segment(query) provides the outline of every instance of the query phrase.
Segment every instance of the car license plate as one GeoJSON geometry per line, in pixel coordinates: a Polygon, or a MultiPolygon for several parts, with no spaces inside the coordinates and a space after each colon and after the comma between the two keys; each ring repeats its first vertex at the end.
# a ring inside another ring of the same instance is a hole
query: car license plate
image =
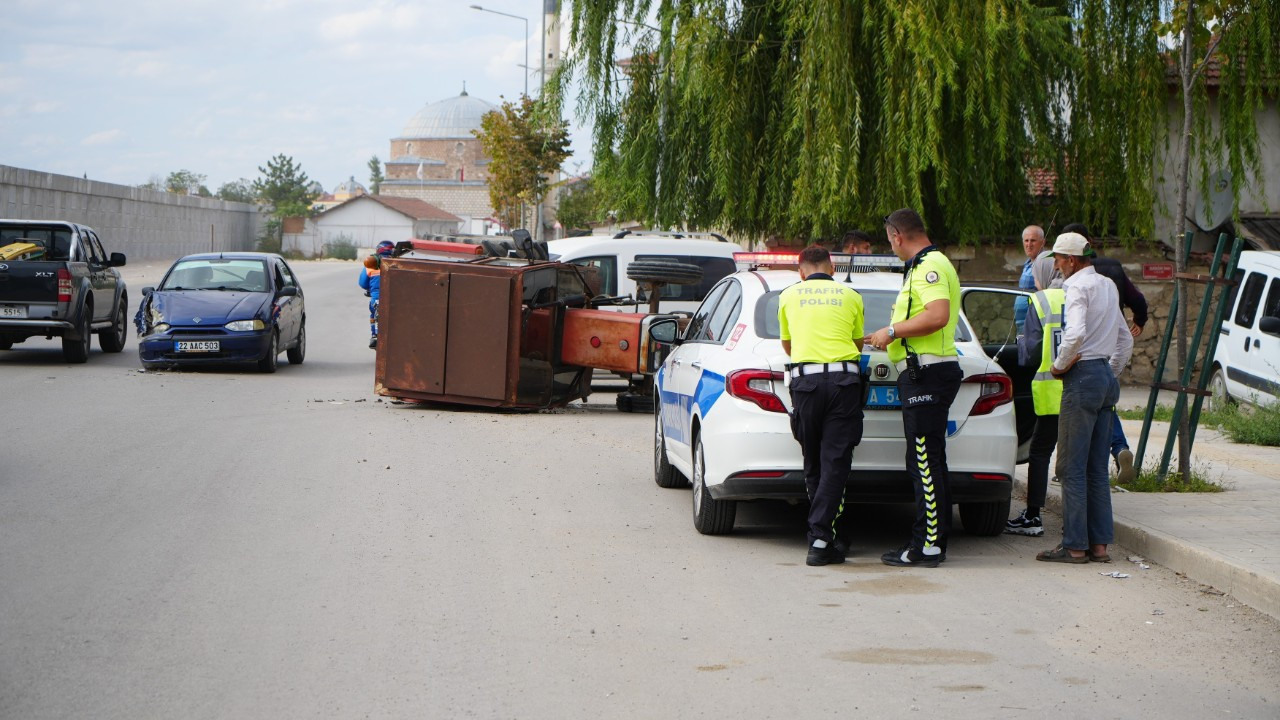
{"type": "Polygon", "coordinates": [[[897,387],[888,385],[873,385],[870,389],[865,405],[866,409],[897,409],[901,406],[897,387]]]}
{"type": "Polygon", "coordinates": [[[5,306],[0,306],[0,317],[13,318],[26,318],[28,315],[28,310],[26,306],[13,306],[7,305],[5,306]]]}
{"type": "Polygon", "coordinates": [[[220,341],[175,341],[175,352],[190,352],[194,353],[205,352],[220,352],[220,341]]]}

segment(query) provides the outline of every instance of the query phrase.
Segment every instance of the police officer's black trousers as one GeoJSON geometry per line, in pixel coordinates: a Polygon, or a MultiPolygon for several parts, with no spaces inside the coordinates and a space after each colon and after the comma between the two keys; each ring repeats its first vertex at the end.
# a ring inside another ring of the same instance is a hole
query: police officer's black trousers
{"type": "Polygon", "coordinates": [[[843,509],[845,487],[849,476],[853,451],[861,439],[863,428],[863,394],[859,374],[845,372],[832,372],[807,375],[792,379],[790,386],[793,409],[791,420],[793,434],[802,447],[807,494],[810,500],[808,540],[810,545],[820,539],[830,543],[836,538],[836,526],[843,509]]]}
{"type": "Polygon", "coordinates": [[[946,454],[946,442],[949,409],[957,394],[963,375],[958,363],[944,362],[920,367],[917,379],[912,379],[909,369],[900,372],[898,379],[906,444],[906,469],[912,480],[917,509],[912,531],[912,546],[920,550],[934,545],[945,553],[950,528],[952,512],[946,454]]]}

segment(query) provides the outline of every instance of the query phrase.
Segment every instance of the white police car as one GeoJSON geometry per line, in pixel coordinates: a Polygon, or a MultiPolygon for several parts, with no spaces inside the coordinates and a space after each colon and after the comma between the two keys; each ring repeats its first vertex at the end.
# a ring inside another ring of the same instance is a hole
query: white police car
{"type": "MultiPolygon", "coordinates": [[[[678,338],[674,319],[656,323],[651,333],[656,340],[671,339],[675,345],[657,373],[654,446],[655,482],[662,487],[685,487],[692,480],[694,525],[702,534],[724,534],[733,528],[737,502],[761,499],[806,500],[801,451],[789,424],[790,397],[783,380],[788,359],[779,341],[778,306],[780,292],[801,279],[795,269],[763,269],[771,263],[795,265],[795,255],[743,253],[736,259],[750,268],[725,277],[710,292],[678,338]]],[[[1014,409],[1014,383],[995,357],[1016,368],[1014,302],[1023,292],[987,288],[964,289],[956,342],[965,379],[949,413],[947,455],[953,501],[959,505],[962,524],[970,534],[995,535],[1003,531],[1008,515],[1013,476],[1020,445],[1014,409]],[[975,326],[965,315],[981,315],[975,326]]],[[[862,441],[854,453],[846,497],[846,502],[911,502],[914,496],[905,465],[905,444],[896,384],[897,371],[883,350],[868,350],[862,354],[862,375],[870,380],[862,441]]],[[[867,334],[886,325],[903,278],[900,272],[848,272],[849,256],[836,255],[837,277],[863,296],[867,334]]],[[[859,256],[859,264],[902,265],[895,257],[859,256]]]]}

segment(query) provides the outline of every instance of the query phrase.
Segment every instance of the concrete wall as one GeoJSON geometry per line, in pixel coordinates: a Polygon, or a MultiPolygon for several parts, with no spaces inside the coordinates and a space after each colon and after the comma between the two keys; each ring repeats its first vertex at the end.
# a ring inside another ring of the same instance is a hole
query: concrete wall
{"type": "Polygon", "coordinates": [[[0,219],[57,219],[81,223],[97,229],[107,252],[124,252],[129,259],[169,259],[196,252],[253,250],[267,218],[254,205],[168,193],[0,165],[0,219]]]}

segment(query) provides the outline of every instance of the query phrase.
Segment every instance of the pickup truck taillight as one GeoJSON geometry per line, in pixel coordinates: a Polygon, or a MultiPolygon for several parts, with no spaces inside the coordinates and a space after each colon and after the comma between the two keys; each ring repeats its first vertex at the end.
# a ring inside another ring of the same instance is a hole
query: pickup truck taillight
{"type": "Polygon", "coordinates": [[[59,303],[71,301],[71,275],[69,271],[63,267],[57,270],[57,299],[59,303]]]}
{"type": "Polygon", "coordinates": [[[974,416],[989,414],[998,407],[1013,401],[1012,383],[1009,377],[1003,374],[982,374],[965,379],[965,383],[980,384],[980,394],[969,415],[974,416]]]}
{"type": "Polygon", "coordinates": [[[784,379],[781,372],[773,372],[766,370],[748,369],[731,372],[726,378],[726,390],[731,396],[751,402],[767,411],[785,413],[786,409],[782,402],[773,391],[773,381],[780,381],[784,379]]]}

